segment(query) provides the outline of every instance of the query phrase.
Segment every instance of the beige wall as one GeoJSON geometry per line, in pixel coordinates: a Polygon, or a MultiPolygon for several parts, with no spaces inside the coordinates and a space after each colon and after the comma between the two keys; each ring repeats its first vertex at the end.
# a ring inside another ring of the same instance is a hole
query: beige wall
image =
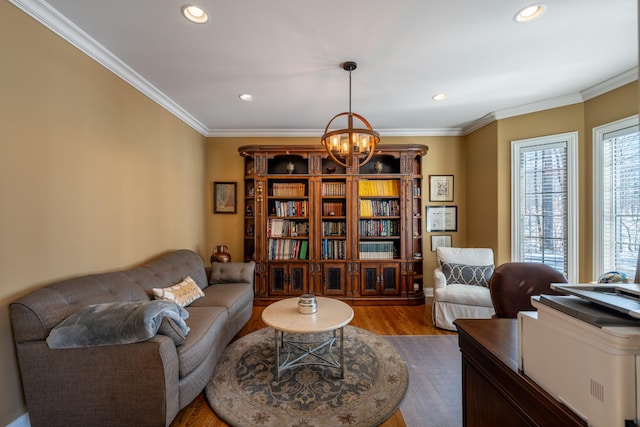
{"type": "MultiPolygon", "coordinates": [[[[552,109],[506,119],[498,121],[498,138],[497,143],[498,153],[498,174],[502,187],[497,199],[496,210],[500,219],[498,226],[498,249],[496,259],[496,265],[512,260],[511,259],[511,141],[575,131],[578,131],[579,151],[579,165],[580,183],[579,200],[582,205],[584,197],[582,197],[584,166],[583,158],[584,148],[584,122],[583,103],[552,109]]],[[[581,217],[584,209],[579,209],[581,217]]]]}
{"type": "Polygon", "coordinates": [[[638,86],[636,81],[585,102],[500,120],[467,135],[467,238],[469,246],[485,246],[494,248],[497,265],[511,260],[511,178],[510,155],[511,141],[567,132],[577,131],[579,143],[579,248],[579,281],[593,280],[592,257],[592,127],[638,114],[638,86]]]}
{"type": "Polygon", "coordinates": [[[65,277],[132,266],[173,248],[203,249],[204,233],[204,138],[168,112],[7,2],[0,3],[0,168],[0,425],[7,425],[25,412],[9,322],[8,303],[30,290],[65,277]]]}
{"type": "Polygon", "coordinates": [[[593,167],[593,128],[611,122],[638,114],[638,81],[632,83],[585,102],[585,116],[584,151],[580,157],[584,164],[585,173],[581,175],[581,192],[580,245],[581,249],[580,258],[580,276],[582,280],[593,280],[603,272],[593,272],[593,167]]]}
{"type": "Polygon", "coordinates": [[[495,206],[497,207],[499,191],[498,186],[501,184],[498,179],[497,136],[497,122],[494,122],[467,136],[465,145],[466,151],[466,178],[468,190],[466,194],[467,216],[466,221],[467,247],[486,247],[494,249],[494,255],[498,258],[498,227],[499,217],[496,213],[495,206]]]}
{"type": "MultiPolygon", "coordinates": [[[[238,147],[245,145],[261,145],[265,144],[278,145],[286,144],[297,145],[320,145],[320,135],[316,138],[207,138],[206,160],[207,168],[207,184],[208,188],[206,201],[207,209],[206,221],[207,227],[207,248],[211,252],[216,245],[224,244],[228,246],[233,260],[242,260],[242,237],[244,201],[241,197],[244,193],[243,182],[243,160],[238,153],[238,147]],[[234,181],[238,183],[238,214],[213,214],[213,181],[234,181]]],[[[465,143],[464,137],[382,137],[381,144],[424,144],[430,148],[423,160],[423,204],[428,204],[428,175],[454,175],[454,203],[431,203],[435,205],[457,205],[459,210],[458,232],[451,233],[453,245],[465,246],[465,231],[465,143]]],[[[432,271],[435,266],[435,255],[430,250],[430,234],[425,232],[424,252],[425,286],[433,287],[432,271]]]]}

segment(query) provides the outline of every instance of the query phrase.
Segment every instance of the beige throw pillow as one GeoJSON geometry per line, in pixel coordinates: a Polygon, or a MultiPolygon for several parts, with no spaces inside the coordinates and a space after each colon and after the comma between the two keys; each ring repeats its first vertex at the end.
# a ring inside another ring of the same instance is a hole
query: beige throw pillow
{"type": "Polygon", "coordinates": [[[191,277],[187,276],[182,282],[167,288],[153,288],[152,290],[155,299],[168,300],[173,301],[183,307],[204,296],[204,293],[191,277]]]}

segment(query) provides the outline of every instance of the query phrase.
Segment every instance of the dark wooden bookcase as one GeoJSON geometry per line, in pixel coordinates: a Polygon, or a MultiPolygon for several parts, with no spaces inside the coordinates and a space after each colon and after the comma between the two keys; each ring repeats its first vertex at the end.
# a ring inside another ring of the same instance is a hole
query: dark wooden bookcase
{"type": "Polygon", "coordinates": [[[332,161],[322,146],[240,146],[239,152],[244,158],[244,259],[256,261],[255,304],[267,304],[276,300],[307,293],[338,298],[350,303],[364,305],[391,304],[424,304],[422,255],[423,251],[422,220],[421,216],[422,158],[429,148],[423,145],[378,145],[372,160],[358,168],[343,168],[332,161]]]}

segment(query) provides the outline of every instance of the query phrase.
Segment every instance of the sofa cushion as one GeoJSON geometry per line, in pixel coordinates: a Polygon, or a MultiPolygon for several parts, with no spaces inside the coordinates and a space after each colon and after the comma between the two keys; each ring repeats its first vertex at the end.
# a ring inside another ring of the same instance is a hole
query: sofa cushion
{"type": "Polygon", "coordinates": [[[186,308],[189,313],[189,317],[186,322],[190,329],[185,341],[181,346],[177,347],[179,367],[179,377],[183,378],[188,375],[202,363],[211,353],[218,339],[223,335],[222,330],[226,326],[228,317],[227,310],[223,307],[196,307],[190,306],[186,308]]]}
{"type": "Polygon", "coordinates": [[[152,290],[155,299],[166,300],[172,301],[183,307],[204,296],[204,294],[200,288],[190,276],[188,276],[182,281],[172,286],[164,288],[153,288],[152,290]]]}
{"type": "Polygon", "coordinates": [[[211,272],[209,282],[209,284],[234,283],[246,283],[253,284],[254,279],[255,261],[250,261],[248,262],[230,262],[222,263],[216,262],[212,263],[211,272]]]}
{"type": "Polygon", "coordinates": [[[225,284],[220,284],[212,285],[204,289],[204,297],[197,300],[190,306],[197,307],[218,306],[225,307],[228,311],[230,318],[234,318],[236,314],[242,310],[248,305],[252,305],[253,296],[253,285],[245,283],[229,283],[225,284]]]}
{"type": "Polygon", "coordinates": [[[460,304],[472,306],[493,307],[490,294],[489,289],[481,286],[472,286],[460,284],[450,284],[443,288],[438,288],[434,290],[435,301],[446,302],[456,304],[460,304]]]}
{"type": "Polygon", "coordinates": [[[74,348],[120,344],[126,344],[144,341],[154,336],[158,331],[164,318],[171,318],[181,330],[182,334],[186,335],[189,331],[184,321],[189,315],[182,307],[168,301],[142,301],[140,302],[128,302],[108,303],[91,305],[79,310],[64,320],[60,324],[53,328],[46,341],[50,348],[74,348]]]}
{"type": "Polygon", "coordinates": [[[494,270],[494,265],[468,265],[443,262],[442,265],[442,270],[448,284],[454,284],[454,283],[487,287],[488,285],[494,270]]]}

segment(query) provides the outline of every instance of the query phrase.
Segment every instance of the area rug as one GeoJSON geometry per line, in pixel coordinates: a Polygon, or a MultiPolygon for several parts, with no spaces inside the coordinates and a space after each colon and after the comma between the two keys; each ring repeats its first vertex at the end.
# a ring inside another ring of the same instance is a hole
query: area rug
{"type": "MultiPolygon", "coordinates": [[[[408,372],[406,364],[396,349],[383,338],[359,328],[346,326],[344,330],[344,350],[345,378],[340,380],[338,368],[313,365],[300,366],[282,371],[280,381],[276,381],[275,368],[274,329],[265,328],[247,335],[232,343],[225,351],[205,392],[209,404],[219,417],[232,426],[320,427],[325,426],[377,426],[393,415],[404,395],[408,385],[408,372]]],[[[322,351],[329,351],[328,346],[322,351]]]]}
{"type": "Polygon", "coordinates": [[[385,336],[384,338],[396,348],[407,362],[410,379],[407,392],[400,406],[401,413],[408,427],[462,427],[461,354],[459,348],[457,335],[422,335],[420,336],[385,336]]]}

